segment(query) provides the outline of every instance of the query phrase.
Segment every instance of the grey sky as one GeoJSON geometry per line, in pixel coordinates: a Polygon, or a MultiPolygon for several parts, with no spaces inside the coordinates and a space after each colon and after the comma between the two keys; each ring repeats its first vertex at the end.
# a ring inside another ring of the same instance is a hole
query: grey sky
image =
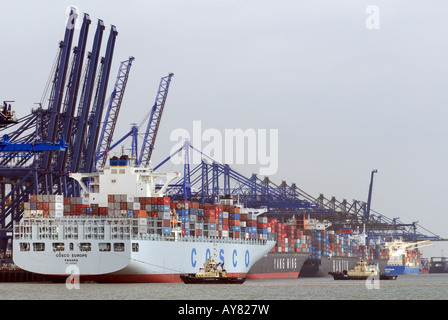
{"type": "MultiPolygon", "coordinates": [[[[192,130],[193,120],[201,120],[203,129],[279,129],[279,170],[270,180],[293,182],[314,197],[322,193],[329,198],[366,200],[371,170],[376,169],[372,208],[389,217],[400,217],[404,222],[419,221],[422,226],[444,237],[448,237],[445,207],[447,170],[447,138],[448,72],[447,20],[448,2],[435,0],[421,1],[308,0],[304,1],[80,1],[10,1],[0,0],[1,100],[16,100],[14,106],[18,117],[25,116],[40,99],[64,31],[67,6],[74,5],[91,16],[92,22],[88,48],[90,48],[97,19],[103,19],[107,37],[111,23],[117,27],[118,34],[109,84],[112,89],[120,61],[135,57],[122,107],[115,138],[123,137],[132,122],[140,122],[153,103],[160,78],[170,72],[174,74],[153,157],[153,163],[158,163],[168,155],[174,143],[169,141],[170,133],[177,128],[192,130]],[[380,30],[368,30],[365,25],[367,5],[376,5],[380,10],[380,30]]],[[[440,243],[423,250],[426,255],[439,255],[448,244],[440,243]]],[[[256,166],[236,168],[249,176],[256,166]]]]}

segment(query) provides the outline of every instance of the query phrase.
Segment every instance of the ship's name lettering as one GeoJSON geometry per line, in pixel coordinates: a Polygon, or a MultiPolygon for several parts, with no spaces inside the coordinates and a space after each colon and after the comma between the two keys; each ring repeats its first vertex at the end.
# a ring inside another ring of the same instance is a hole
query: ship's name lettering
{"type": "MultiPolygon", "coordinates": [[[[250,255],[249,250],[244,251],[246,252],[240,254],[239,250],[234,249],[231,253],[230,260],[231,258],[231,265],[236,268],[239,264],[243,264],[246,267],[248,267],[250,263],[250,255]]],[[[192,248],[191,253],[191,265],[194,269],[197,265],[198,259],[199,257],[199,261],[203,260],[198,256],[198,252],[196,248],[192,248]]],[[[217,256],[218,262],[226,263],[225,258],[225,249],[220,249],[217,256]]],[[[212,258],[211,249],[207,249],[205,253],[204,260],[212,258]]]]}
{"type": "Polygon", "coordinates": [[[60,258],[67,258],[71,257],[74,258],[85,257],[86,259],[87,255],[88,254],[70,254],[72,255],[68,254],[59,253],[55,255],[57,256],[55,257],[60,258]]]}
{"type": "Polygon", "coordinates": [[[274,261],[274,269],[284,269],[297,268],[297,262],[296,258],[275,258],[274,261]]]}

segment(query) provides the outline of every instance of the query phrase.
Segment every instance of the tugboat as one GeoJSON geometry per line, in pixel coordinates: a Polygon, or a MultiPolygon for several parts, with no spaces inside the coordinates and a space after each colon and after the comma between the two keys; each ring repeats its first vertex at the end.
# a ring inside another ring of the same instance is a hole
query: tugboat
{"type": "Polygon", "coordinates": [[[345,270],[342,272],[329,272],[329,274],[333,276],[334,280],[365,280],[372,276],[377,277],[381,280],[396,280],[397,275],[388,275],[380,274],[377,264],[369,264],[364,260],[359,260],[353,269],[349,270],[345,270]]]}
{"type": "Polygon", "coordinates": [[[223,263],[216,262],[214,258],[208,258],[204,264],[204,268],[200,268],[199,272],[195,273],[181,274],[180,277],[182,281],[186,284],[241,284],[245,281],[245,277],[231,277],[227,275],[227,271],[223,267],[223,263]]]}

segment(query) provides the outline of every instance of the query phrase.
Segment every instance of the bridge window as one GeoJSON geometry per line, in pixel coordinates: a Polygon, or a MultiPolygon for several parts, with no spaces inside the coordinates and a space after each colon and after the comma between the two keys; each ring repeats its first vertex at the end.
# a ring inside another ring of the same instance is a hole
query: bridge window
{"type": "Polygon", "coordinates": [[[30,244],[28,243],[20,243],[20,251],[30,251],[30,244]]]}
{"type": "Polygon", "coordinates": [[[33,243],[33,251],[45,251],[45,243],[33,243]]]}
{"type": "Polygon", "coordinates": [[[132,243],[132,252],[139,252],[139,244],[137,243],[132,243]]]}
{"type": "Polygon", "coordinates": [[[64,251],[65,249],[64,243],[53,243],[53,251],[64,251]]]}
{"type": "Polygon", "coordinates": [[[84,252],[91,251],[91,243],[80,243],[79,246],[79,250],[82,251],[86,251],[84,252]]]}
{"type": "Polygon", "coordinates": [[[123,252],[125,248],[124,243],[114,243],[114,251],[117,252],[123,252]]]}
{"type": "Polygon", "coordinates": [[[102,252],[107,252],[111,251],[111,244],[109,243],[99,243],[99,251],[102,252]]]}

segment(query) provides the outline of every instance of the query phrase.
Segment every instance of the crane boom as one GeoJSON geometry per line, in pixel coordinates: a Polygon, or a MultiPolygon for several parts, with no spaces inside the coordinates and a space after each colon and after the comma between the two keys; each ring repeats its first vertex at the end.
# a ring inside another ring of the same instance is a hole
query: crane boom
{"type": "Polygon", "coordinates": [[[115,85],[115,86],[110,98],[108,107],[102,128],[101,134],[95,155],[95,163],[94,167],[95,169],[100,162],[100,167],[104,167],[106,163],[107,157],[102,156],[109,151],[111,145],[115,127],[118,117],[127,82],[130,70],[134,57],[131,57],[127,60],[121,62],[115,85]]]}
{"type": "Polygon", "coordinates": [[[145,135],[142,143],[142,147],[139,158],[138,156],[135,166],[141,165],[148,166],[150,161],[156,138],[158,129],[163,111],[171,80],[171,79],[174,74],[170,73],[168,76],[162,77],[160,83],[156,98],[155,103],[152,108],[145,135]]]}

